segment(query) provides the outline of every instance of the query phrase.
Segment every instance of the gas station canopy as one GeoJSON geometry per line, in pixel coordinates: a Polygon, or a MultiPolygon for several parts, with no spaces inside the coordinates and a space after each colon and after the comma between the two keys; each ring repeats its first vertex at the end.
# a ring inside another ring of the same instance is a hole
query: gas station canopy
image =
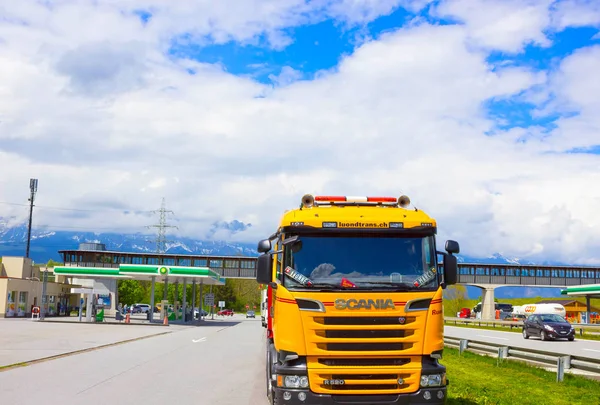
{"type": "Polygon", "coordinates": [[[560,291],[562,295],[575,296],[583,296],[593,298],[600,298],[600,284],[587,284],[589,285],[584,285],[568,287],[560,291]]]}
{"type": "Polygon", "coordinates": [[[150,280],[154,277],[156,282],[163,282],[167,280],[171,283],[186,280],[194,281],[192,280],[202,281],[204,285],[225,285],[225,279],[219,276],[219,274],[207,267],[188,267],[180,266],[148,265],[120,264],[118,268],[114,267],[83,267],[57,266],[53,269],[55,274],[69,277],[86,278],[95,278],[104,277],[118,279],[150,280]]]}

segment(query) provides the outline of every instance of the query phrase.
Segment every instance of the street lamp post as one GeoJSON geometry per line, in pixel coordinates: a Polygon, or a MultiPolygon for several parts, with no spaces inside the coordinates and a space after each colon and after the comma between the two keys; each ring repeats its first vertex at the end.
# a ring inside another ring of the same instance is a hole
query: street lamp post
{"type": "Polygon", "coordinates": [[[42,294],[42,304],[40,314],[40,319],[43,320],[45,319],[45,315],[47,302],[44,302],[44,298],[46,297],[47,275],[47,268],[45,268],[43,273],[42,294]]]}
{"type": "Polygon", "coordinates": [[[38,186],[38,179],[33,179],[33,177],[30,181],[30,196],[29,200],[30,204],[29,220],[28,225],[28,232],[26,250],[26,257],[29,258],[30,256],[31,228],[32,228],[32,219],[34,203],[35,196],[37,192],[38,186]]]}

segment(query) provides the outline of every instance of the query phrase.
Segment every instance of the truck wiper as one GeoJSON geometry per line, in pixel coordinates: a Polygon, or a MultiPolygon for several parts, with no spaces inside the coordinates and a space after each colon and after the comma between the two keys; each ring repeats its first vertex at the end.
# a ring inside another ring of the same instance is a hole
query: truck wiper
{"type": "Polygon", "coordinates": [[[311,288],[328,288],[333,290],[337,290],[339,289],[344,290],[349,289],[353,289],[353,287],[345,287],[339,284],[327,283],[315,283],[313,282],[310,287],[311,288]]]}
{"type": "Polygon", "coordinates": [[[324,290],[333,291],[340,290],[357,289],[355,288],[344,287],[338,284],[328,283],[315,283],[313,282],[309,285],[300,285],[297,287],[291,287],[294,288],[301,288],[304,290],[316,289],[320,290],[324,290]]]}

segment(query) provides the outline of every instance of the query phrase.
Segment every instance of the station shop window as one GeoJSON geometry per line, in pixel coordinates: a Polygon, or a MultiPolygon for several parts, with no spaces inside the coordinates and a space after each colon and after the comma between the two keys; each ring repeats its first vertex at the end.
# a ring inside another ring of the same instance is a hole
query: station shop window
{"type": "Polygon", "coordinates": [[[19,315],[24,315],[24,314],[27,310],[27,304],[28,292],[21,291],[20,293],[19,291],[18,309],[19,315]]]}
{"type": "Polygon", "coordinates": [[[15,291],[8,291],[7,304],[6,316],[11,317],[16,315],[17,308],[16,306],[17,296],[16,298],[17,292],[15,291]]]}

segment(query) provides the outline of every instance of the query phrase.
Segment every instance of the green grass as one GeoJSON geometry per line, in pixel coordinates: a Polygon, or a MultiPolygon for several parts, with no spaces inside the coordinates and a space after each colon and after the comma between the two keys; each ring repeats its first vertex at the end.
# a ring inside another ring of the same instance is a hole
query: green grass
{"type": "Polygon", "coordinates": [[[511,405],[515,404],[526,405],[532,404],[573,405],[588,405],[600,403],[600,383],[580,376],[565,374],[564,381],[560,383],[556,382],[556,373],[533,367],[516,361],[506,360],[498,365],[496,358],[465,352],[460,356],[457,349],[445,348],[441,363],[447,367],[447,376],[450,382],[448,389],[447,405],[511,405]]]}
{"type": "MultiPolygon", "coordinates": [[[[474,328],[479,329],[492,330],[506,332],[522,333],[522,327],[518,326],[514,326],[511,329],[510,326],[498,326],[494,327],[492,326],[480,326],[474,323],[467,323],[469,324],[460,323],[454,324],[454,321],[445,321],[445,325],[456,327],[474,328]]],[[[588,333],[584,328],[583,335],[582,337],[579,332],[579,328],[576,327],[576,334],[575,338],[578,339],[591,340],[600,341],[600,335],[592,334],[588,333]]]]}

